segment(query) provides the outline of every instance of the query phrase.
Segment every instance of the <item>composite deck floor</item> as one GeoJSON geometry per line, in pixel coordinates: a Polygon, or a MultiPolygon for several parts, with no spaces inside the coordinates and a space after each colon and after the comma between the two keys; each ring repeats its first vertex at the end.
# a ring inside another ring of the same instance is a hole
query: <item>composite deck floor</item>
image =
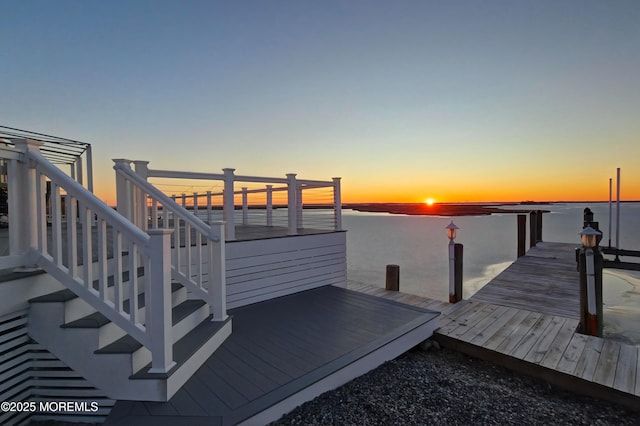
{"type": "MultiPolygon", "coordinates": [[[[339,371],[343,371],[359,360],[369,356],[375,357],[379,350],[413,333],[420,338],[410,345],[406,343],[394,357],[430,336],[437,325],[439,313],[333,286],[327,286],[234,309],[229,312],[233,317],[233,333],[170,401],[165,403],[118,401],[106,424],[156,425],[161,424],[234,424],[241,422],[339,371]]],[[[388,359],[377,359],[376,366],[388,359]]]]}
{"type": "Polygon", "coordinates": [[[539,243],[468,300],[452,304],[386,290],[361,283],[349,282],[347,287],[368,294],[442,312],[440,327],[433,336],[443,345],[542,379],[562,387],[621,403],[637,410],[640,405],[640,346],[629,345],[612,340],[577,333],[579,310],[578,274],[576,270],[574,245],[558,243],[539,243]]]}

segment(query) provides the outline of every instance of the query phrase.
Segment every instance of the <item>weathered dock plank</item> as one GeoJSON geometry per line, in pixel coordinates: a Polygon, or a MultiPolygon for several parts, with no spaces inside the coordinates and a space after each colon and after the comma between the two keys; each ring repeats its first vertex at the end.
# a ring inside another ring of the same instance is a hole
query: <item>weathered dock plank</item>
{"type": "Polygon", "coordinates": [[[593,377],[595,373],[596,367],[604,344],[604,340],[589,336],[589,337],[576,367],[576,375],[588,381],[593,381],[593,377]]]}
{"type": "Polygon", "coordinates": [[[588,336],[582,334],[574,333],[557,366],[558,371],[574,375],[588,340],[588,336]]]}
{"type": "Polygon", "coordinates": [[[632,407],[640,407],[640,347],[577,333],[579,321],[579,276],[575,264],[575,244],[545,243],[531,249],[469,299],[453,304],[425,299],[401,298],[382,289],[374,293],[380,297],[397,299],[441,312],[440,325],[434,336],[441,344],[543,379],[571,390],[606,399],[632,407]]]}
{"type": "Polygon", "coordinates": [[[616,368],[620,351],[620,344],[611,340],[604,340],[603,348],[599,357],[593,379],[595,382],[611,387],[614,381],[616,368]]]}
{"type": "Polygon", "coordinates": [[[538,363],[542,360],[549,350],[552,344],[562,327],[565,323],[566,319],[554,316],[551,319],[550,323],[544,331],[538,340],[537,340],[523,359],[529,362],[538,363]]]}
{"type": "Polygon", "coordinates": [[[540,362],[540,365],[550,368],[556,369],[567,350],[569,349],[572,338],[575,334],[578,323],[578,320],[566,319],[565,320],[557,335],[547,350],[540,362]]]}
{"type": "Polygon", "coordinates": [[[627,393],[635,393],[637,371],[638,359],[638,353],[640,348],[633,346],[625,345],[621,345],[620,352],[614,378],[613,385],[614,388],[627,393]]]}

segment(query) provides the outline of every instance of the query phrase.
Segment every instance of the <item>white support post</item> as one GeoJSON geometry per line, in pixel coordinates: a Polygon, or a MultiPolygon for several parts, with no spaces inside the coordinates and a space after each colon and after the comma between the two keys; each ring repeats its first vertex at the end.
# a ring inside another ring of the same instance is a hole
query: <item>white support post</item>
{"type": "Polygon", "coordinates": [[[298,229],[303,229],[303,204],[302,189],[302,185],[298,184],[296,186],[296,224],[298,229]]]}
{"type": "MultiPolygon", "coordinates": [[[[131,221],[132,217],[132,207],[130,204],[130,198],[128,194],[128,183],[126,178],[120,174],[116,172],[116,210],[124,217],[131,221]]],[[[111,159],[118,166],[126,167],[130,168],[131,161],[126,159],[111,159]]]]}
{"type": "Polygon", "coordinates": [[[248,188],[246,187],[242,187],[242,221],[243,225],[248,225],[248,192],[247,194],[248,188]]]}
{"type": "Polygon", "coordinates": [[[342,231],[342,219],[341,212],[342,214],[341,191],[341,177],[333,177],[333,187],[334,209],[334,222],[336,231],[342,231]]]}
{"type": "Polygon", "coordinates": [[[235,178],[234,173],[235,169],[231,168],[223,168],[224,176],[223,207],[223,217],[226,224],[225,232],[226,236],[229,240],[235,240],[235,220],[234,216],[235,212],[234,197],[234,182],[235,178]]]}
{"type": "Polygon", "coordinates": [[[297,235],[298,224],[297,223],[297,189],[296,174],[292,173],[285,175],[287,176],[288,186],[288,235],[297,235]]]}
{"type": "Polygon", "coordinates": [[[206,195],[207,205],[207,224],[211,224],[212,222],[212,195],[211,191],[207,191],[207,197],[206,195]]]}
{"type": "MultiPolygon", "coordinates": [[[[134,185],[134,196],[136,208],[135,213],[135,223],[140,229],[144,230],[148,229],[147,197],[143,190],[134,185]]],[[[148,161],[138,160],[134,160],[134,171],[142,178],[146,181],[148,180],[148,161]]]]}
{"type": "Polygon", "coordinates": [[[87,189],[91,192],[93,193],[93,173],[92,154],[92,150],[90,145],[88,145],[85,152],[86,152],[87,174],[87,189]]]}
{"type": "Polygon", "coordinates": [[[153,287],[149,293],[149,297],[146,317],[147,329],[150,339],[150,348],[152,356],[152,364],[149,373],[166,373],[176,364],[173,360],[173,341],[171,309],[171,273],[170,238],[173,230],[167,229],[148,230],[150,237],[150,269],[149,286],[153,287]]]}
{"type": "Polygon", "coordinates": [[[193,213],[197,218],[198,216],[198,194],[199,193],[195,192],[193,194],[193,213]]]}
{"type": "Polygon", "coordinates": [[[272,226],[273,222],[273,205],[272,201],[273,195],[273,185],[266,185],[266,225],[268,226],[272,226]]]}
{"type": "Polygon", "coordinates": [[[75,162],[75,166],[77,171],[76,178],[77,182],[81,185],[83,185],[83,172],[82,161],[82,157],[78,157],[75,162]]]}
{"type": "Polygon", "coordinates": [[[226,280],[225,227],[224,221],[218,221],[211,224],[212,235],[219,237],[217,242],[208,239],[209,253],[208,272],[210,280],[208,288],[210,312],[212,315],[212,321],[223,321],[227,319],[226,302],[226,280]]]}
{"type": "Polygon", "coordinates": [[[28,152],[39,152],[41,142],[30,140],[15,140],[14,144],[16,149],[25,155],[21,160],[14,160],[9,163],[10,168],[9,173],[8,197],[9,217],[11,221],[9,236],[10,242],[10,255],[25,256],[25,264],[18,268],[21,271],[37,270],[37,266],[28,260],[27,256],[31,248],[36,249],[38,245],[37,190],[36,192],[37,178],[36,168],[26,156],[28,152]]]}

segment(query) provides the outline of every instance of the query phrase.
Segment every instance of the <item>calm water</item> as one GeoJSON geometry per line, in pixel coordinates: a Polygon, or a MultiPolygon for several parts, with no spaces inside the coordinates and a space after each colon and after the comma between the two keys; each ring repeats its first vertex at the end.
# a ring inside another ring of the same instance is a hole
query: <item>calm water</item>
{"type": "MultiPolygon", "coordinates": [[[[397,215],[343,211],[343,223],[347,233],[348,278],[384,287],[386,264],[399,264],[401,291],[440,300],[448,300],[448,241],[445,228],[452,218],[397,215]]],[[[457,217],[452,220],[460,227],[456,241],[464,245],[463,285],[465,298],[469,297],[513,262],[517,252],[517,221],[515,213],[501,215],[457,217]]],[[[604,334],[640,346],[640,273],[609,269],[605,269],[603,277],[604,293],[604,334]]],[[[582,226],[582,212],[585,207],[591,208],[604,233],[602,245],[608,245],[609,203],[574,204],[570,203],[539,206],[521,206],[522,210],[540,209],[551,210],[543,219],[543,241],[573,242],[580,246],[579,232],[582,226]]],[[[640,250],[640,203],[623,203],[621,207],[620,234],[620,248],[640,250]]],[[[615,226],[611,242],[615,246],[615,226]]],[[[616,214],[614,204],[613,223],[616,214]]]]}

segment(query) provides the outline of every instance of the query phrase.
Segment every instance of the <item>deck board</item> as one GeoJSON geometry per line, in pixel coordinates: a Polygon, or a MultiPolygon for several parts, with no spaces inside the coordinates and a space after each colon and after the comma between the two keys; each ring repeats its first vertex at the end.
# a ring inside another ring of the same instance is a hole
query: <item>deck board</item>
{"type": "MultiPolygon", "coordinates": [[[[435,336],[442,344],[532,375],[536,375],[568,389],[607,399],[633,407],[640,405],[640,347],[612,340],[577,333],[579,318],[579,275],[576,269],[575,244],[544,242],[534,247],[487,284],[468,300],[450,304],[441,301],[404,299],[408,303],[415,303],[432,308],[438,307],[443,314],[435,336]]],[[[348,286],[381,297],[398,299],[397,295],[382,289],[373,290],[362,284],[349,282],[348,286]]]]}
{"type": "Polygon", "coordinates": [[[334,373],[347,370],[351,364],[366,357],[375,356],[378,350],[419,330],[424,336],[402,350],[406,350],[430,336],[437,323],[439,313],[333,286],[327,286],[230,310],[229,314],[233,317],[233,333],[168,403],[146,403],[148,416],[133,417],[120,411],[119,416],[107,420],[111,424],[155,424],[166,421],[173,415],[184,412],[196,417],[206,417],[223,424],[235,424],[262,412],[334,373]],[[428,334],[425,325],[432,327],[428,334]]]}

